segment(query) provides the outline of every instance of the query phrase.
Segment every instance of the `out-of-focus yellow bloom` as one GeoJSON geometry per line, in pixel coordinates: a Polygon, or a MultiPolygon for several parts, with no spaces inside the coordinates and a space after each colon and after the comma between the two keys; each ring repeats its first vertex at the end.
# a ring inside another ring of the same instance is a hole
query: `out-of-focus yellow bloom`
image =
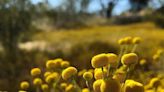
{"type": "Polygon", "coordinates": [[[73,86],[75,85],[70,84],[66,87],[65,92],[77,92],[75,87],[73,86]]]}
{"type": "Polygon", "coordinates": [[[154,56],[153,54],[153,60],[158,61],[160,60],[160,55],[159,54],[155,54],[154,56]]]}
{"type": "Polygon", "coordinates": [[[101,92],[100,89],[101,84],[103,80],[101,79],[94,81],[93,86],[93,88],[94,92],[101,92]]]}
{"type": "Polygon", "coordinates": [[[69,67],[65,69],[62,71],[62,77],[65,81],[66,80],[73,76],[77,74],[77,69],[74,67],[69,67]]]}
{"type": "Polygon", "coordinates": [[[31,69],[31,74],[34,78],[35,77],[41,74],[41,70],[38,68],[35,68],[31,69]]]}
{"type": "Polygon", "coordinates": [[[84,69],[78,72],[78,76],[81,76],[88,70],[84,69]]]}
{"type": "Polygon", "coordinates": [[[99,54],[93,57],[91,61],[91,63],[93,68],[98,68],[103,67],[109,64],[108,58],[107,54],[103,53],[101,54],[99,54]]]}
{"type": "Polygon", "coordinates": [[[104,79],[102,78],[107,76],[107,70],[105,69],[104,68],[103,72],[101,68],[96,68],[94,72],[94,77],[96,80],[100,79],[104,79]]]}
{"type": "Polygon", "coordinates": [[[60,86],[63,90],[64,89],[67,87],[67,83],[61,83],[60,86]]]}
{"type": "Polygon", "coordinates": [[[83,74],[83,78],[87,81],[89,81],[93,78],[93,74],[90,72],[86,72],[83,74]]]}
{"type": "Polygon", "coordinates": [[[21,89],[26,90],[29,88],[29,82],[25,81],[23,81],[22,83],[21,81],[20,87],[21,89]]]}
{"type": "Polygon", "coordinates": [[[51,72],[48,72],[48,71],[44,73],[44,77],[46,78],[47,76],[51,74],[51,72]]]}
{"type": "Polygon", "coordinates": [[[58,80],[59,76],[60,75],[56,72],[54,72],[52,73],[46,77],[45,81],[48,83],[51,83],[58,80]]]}
{"type": "Polygon", "coordinates": [[[118,44],[122,45],[126,44],[126,43],[125,39],[122,38],[118,40],[118,44]]]}
{"type": "Polygon", "coordinates": [[[33,80],[33,84],[36,86],[40,86],[42,84],[42,80],[40,78],[36,78],[33,80]]]}
{"type": "Polygon", "coordinates": [[[61,66],[62,68],[66,68],[70,66],[70,63],[67,61],[63,61],[62,63],[61,61],[61,66]]]}
{"type": "Polygon", "coordinates": [[[109,63],[111,67],[117,67],[117,62],[118,56],[116,54],[112,53],[109,53],[107,54],[109,63]]]}
{"type": "Polygon", "coordinates": [[[94,73],[94,69],[89,69],[88,72],[91,72],[93,74],[94,73]]]}
{"type": "Polygon", "coordinates": [[[143,84],[140,83],[133,80],[126,80],[124,88],[124,92],[144,92],[144,88],[143,84]]]}
{"type": "Polygon", "coordinates": [[[124,38],[126,44],[131,44],[133,39],[132,37],[128,36],[124,38]]]}
{"type": "Polygon", "coordinates": [[[134,43],[132,44],[137,44],[141,43],[141,38],[139,37],[134,37],[132,42],[134,43]]]}
{"type": "Polygon", "coordinates": [[[43,91],[43,92],[47,92],[49,90],[49,86],[47,84],[43,84],[42,83],[41,88],[43,91]]]}
{"type": "Polygon", "coordinates": [[[113,79],[109,79],[107,80],[103,80],[103,81],[100,87],[101,92],[120,92],[121,90],[121,85],[118,80],[113,79]]]}
{"type": "Polygon", "coordinates": [[[152,88],[156,88],[161,85],[161,82],[159,78],[155,77],[156,78],[152,78],[150,81],[150,84],[149,84],[152,88]]]}
{"type": "Polygon", "coordinates": [[[52,60],[48,60],[46,64],[46,67],[49,69],[60,68],[61,67],[61,63],[63,60],[59,58],[58,59],[52,60]]]}
{"type": "Polygon", "coordinates": [[[164,51],[163,49],[158,49],[157,52],[157,54],[161,55],[164,51]]]}
{"type": "Polygon", "coordinates": [[[116,70],[115,75],[114,74],[113,79],[116,79],[120,81],[121,83],[124,82],[125,76],[126,78],[126,73],[125,72],[120,70],[116,70]]]}
{"type": "Polygon", "coordinates": [[[138,61],[138,56],[134,53],[127,53],[129,54],[124,54],[121,59],[122,64],[127,65],[128,65],[128,66],[132,64],[136,64],[138,61]]]}
{"type": "Polygon", "coordinates": [[[148,62],[144,59],[141,59],[139,62],[140,65],[144,65],[148,62]]]}
{"type": "Polygon", "coordinates": [[[26,92],[28,91],[20,90],[17,92],[26,92]]]}
{"type": "Polygon", "coordinates": [[[89,92],[91,91],[87,88],[83,88],[82,91],[83,92],[89,92]]]}

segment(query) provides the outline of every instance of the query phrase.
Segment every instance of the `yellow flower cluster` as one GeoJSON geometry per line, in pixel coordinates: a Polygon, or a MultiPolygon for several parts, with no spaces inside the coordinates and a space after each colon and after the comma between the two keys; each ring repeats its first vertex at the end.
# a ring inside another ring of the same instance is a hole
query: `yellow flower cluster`
{"type": "MultiPolygon", "coordinates": [[[[134,52],[136,48],[137,45],[141,42],[141,38],[139,37],[132,37],[128,36],[119,40],[118,42],[123,48],[119,54],[118,55],[114,53],[101,53],[96,55],[92,57],[91,62],[92,69],[83,69],[79,71],[76,67],[72,66],[70,66],[70,62],[59,58],[53,60],[49,60],[45,63],[46,68],[35,68],[31,69],[31,72],[32,82],[30,86],[30,82],[26,81],[22,81],[20,84],[20,90],[23,91],[28,91],[29,87],[33,86],[36,90],[36,92],[147,92],[151,90],[153,92],[163,92],[164,89],[161,82],[162,76],[158,77],[152,78],[148,84],[142,82],[138,82],[133,79],[132,74],[134,74],[135,69],[138,69],[135,67],[138,63],[140,65],[139,68],[144,65],[148,63],[146,59],[140,59],[140,57],[134,52]]],[[[162,50],[158,50],[156,56],[153,57],[153,59],[157,60],[162,53],[162,50]]],[[[138,75],[138,77],[143,77],[139,75],[138,75]]]]}

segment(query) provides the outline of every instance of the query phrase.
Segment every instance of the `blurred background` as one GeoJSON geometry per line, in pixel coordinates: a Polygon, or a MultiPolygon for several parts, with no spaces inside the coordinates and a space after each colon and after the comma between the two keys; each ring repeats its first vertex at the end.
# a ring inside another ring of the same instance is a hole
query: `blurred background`
{"type": "Polygon", "coordinates": [[[43,67],[45,67],[45,62],[49,59],[62,58],[69,61],[72,65],[77,67],[79,69],[87,69],[91,68],[90,61],[92,56],[101,53],[113,52],[117,54],[119,53],[120,48],[117,42],[117,40],[123,37],[128,36],[139,36],[143,38],[143,42],[137,49],[137,53],[139,53],[140,57],[147,59],[150,65],[150,67],[145,68],[145,71],[150,71],[151,65],[152,57],[156,50],[160,48],[164,48],[164,0],[0,0],[0,90],[5,90],[11,92],[16,92],[19,88],[19,82],[23,80],[30,80],[30,69],[34,67],[38,67],[44,70],[43,67]]]}

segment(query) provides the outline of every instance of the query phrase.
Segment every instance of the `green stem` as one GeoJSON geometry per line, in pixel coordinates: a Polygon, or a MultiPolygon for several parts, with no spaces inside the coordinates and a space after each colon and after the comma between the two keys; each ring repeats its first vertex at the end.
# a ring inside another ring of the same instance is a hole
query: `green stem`
{"type": "Polygon", "coordinates": [[[136,44],[135,44],[132,49],[131,52],[134,53],[135,52],[138,45],[136,44]]]}

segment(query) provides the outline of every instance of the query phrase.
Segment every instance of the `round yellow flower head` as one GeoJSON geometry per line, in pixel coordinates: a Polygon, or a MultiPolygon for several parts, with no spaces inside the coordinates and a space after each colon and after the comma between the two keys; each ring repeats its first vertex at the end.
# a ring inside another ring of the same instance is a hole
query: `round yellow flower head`
{"type": "Polygon", "coordinates": [[[62,71],[62,77],[65,81],[66,80],[77,74],[77,69],[74,67],[69,67],[65,69],[62,71]]]}
{"type": "Polygon", "coordinates": [[[139,62],[140,65],[145,65],[147,61],[145,59],[141,59],[139,62]]]}
{"type": "Polygon", "coordinates": [[[82,91],[83,92],[89,92],[91,91],[87,88],[83,88],[82,91]]]}
{"type": "Polygon", "coordinates": [[[141,43],[141,38],[139,37],[134,37],[132,42],[134,43],[132,44],[137,44],[141,43]]]}
{"type": "Polygon", "coordinates": [[[94,68],[98,68],[108,65],[109,61],[108,63],[108,58],[107,54],[103,53],[104,54],[99,54],[93,57],[91,61],[92,67],[94,68]]]}
{"type": "Polygon", "coordinates": [[[23,81],[22,83],[21,81],[20,87],[21,89],[26,90],[29,88],[29,82],[25,81],[23,81]]]}
{"type": "Polygon", "coordinates": [[[46,84],[42,84],[41,87],[41,89],[44,91],[42,92],[47,92],[49,88],[50,87],[46,84]]]}
{"type": "Polygon", "coordinates": [[[118,44],[122,45],[126,44],[126,43],[125,39],[122,38],[118,40],[118,44]]]}
{"type": "Polygon", "coordinates": [[[131,39],[133,38],[129,36],[124,38],[126,44],[131,44],[133,39],[131,39]]]}
{"type": "Polygon", "coordinates": [[[41,70],[38,68],[33,68],[31,71],[31,76],[35,77],[41,74],[41,70]]]}
{"type": "Polygon", "coordinates": [[[83,74],[83,78],[87,81],[89,81],[93,78],[93,74],[90,72],[86,72],[83,74]]]}
{"type": "Polygon", "coordinates": [[[84,69],[78,72],[78,76],[83,76],[83,74],[88,70],[84,69]]]}
{"type": "Polygon", "coordinates": [[[159,78],[155,77],[156,78],[152,78],[150,81],[150,86],[154,88],[157,88],[160,84],[161,86],[161,82],[159,78]]]}
{"type": "Polygon", "coordinates": [[[33,84],[36,86],[40,86],[42,84],[42,80],[40,78],[36,78],[33,80],[33,84]]]}
{"type": "Polygon", "coordinates": [[[93,86],[93,88],[94,92],[101,92],[100,89],[101,84],[103,80],[101,79],[94,81],[93,86]]]}
{"type": "Polygon", "coordinates": [[[158,49],[157,52],[158,55],[160,55],[164,52],[163,49],[158,49]]]}
{"type": "Polygon", "coordinates": [[[77,92],[75,86],[71,84],[70,84],[66,87],[65,92],[77,92]]]}
{"type": "Polygon", "coordinates": [[[117,62],[118,56],[117,55],[113,53],[109,53],[108,55],[107,53],[109,63],[111,67],[117,67],[117,62]]]}
{"type": "Polygon", "coordinates": [[[153,60],[158,61],[159,61],[160,57],[160,55],[159,54],[155,54],[154,56],[153,54],[153,60]]]}
{"type": "Polygon", "coordinates": [[[140,83],[133,80],[126,80],[124,88],[124,92],[144,92],[144,88],[143,84],[140,83]]]}
{"type": "Polygon", "coordinates": [[[63,61],[62,63],[61,61],[61,66],[62,68],[66,68],[70,66],[70,63],[67,61],[63,61]]]}
{"type": "Polygon", "coordinates": [[[61,83],[60,86],[63,90],[64,89],[67,87],[67,83],[61,83]]]}
{"type": "Polygon", "coordinates": [[[59,76],[60,75],[56,72],[54,72],[52,73],[46,77],[45,81],[48,83],[51,83],[57,80],[58,80],[59,76]]]}
{"type": "Polygon", "coordinates": [[[126,73],[125,72],[120,70],[116,70],[115,75],[114,74],[113,79],[117,79],[118,80],[122,83],[123,83],[125,78],[126,78],[126,73]]]}
{"type": "Polygon", "coordinates": [[[100,79],[104,79],[102,78],[107,76],[107,70],[103,70],[103,72],[101,68],[96,68],[94,72],[94,77],[96,80],[100,79]]]}
{"type": "Polygon", "coordinates": [[[121,85],[118,80],[113,79],[109,79],[107,80],[103,80],[103,81],[100,87],[101,92],[120,92],[121,88],[121,85]]]}
{"type": "Polygon", "coordinates": [[[124,54],[121,59],[122,64],[127,65],[136,64],[138,60],[138,56],[134,53],[127,53],[129,54],[124,54]]]}
{"type": "Polygon", "coordinates": [[[48,71],[44,73],[44,77],[46,78],[47,76],[51,74],[51,72],[48,72],[48,71]]]}
{"type": "Polygon", "coordinates": [[[49,69],[60,68],[61,66],[62,59],[57,59],[53,60],[48,60],[46,64],[46,67],[49,69]]]}

